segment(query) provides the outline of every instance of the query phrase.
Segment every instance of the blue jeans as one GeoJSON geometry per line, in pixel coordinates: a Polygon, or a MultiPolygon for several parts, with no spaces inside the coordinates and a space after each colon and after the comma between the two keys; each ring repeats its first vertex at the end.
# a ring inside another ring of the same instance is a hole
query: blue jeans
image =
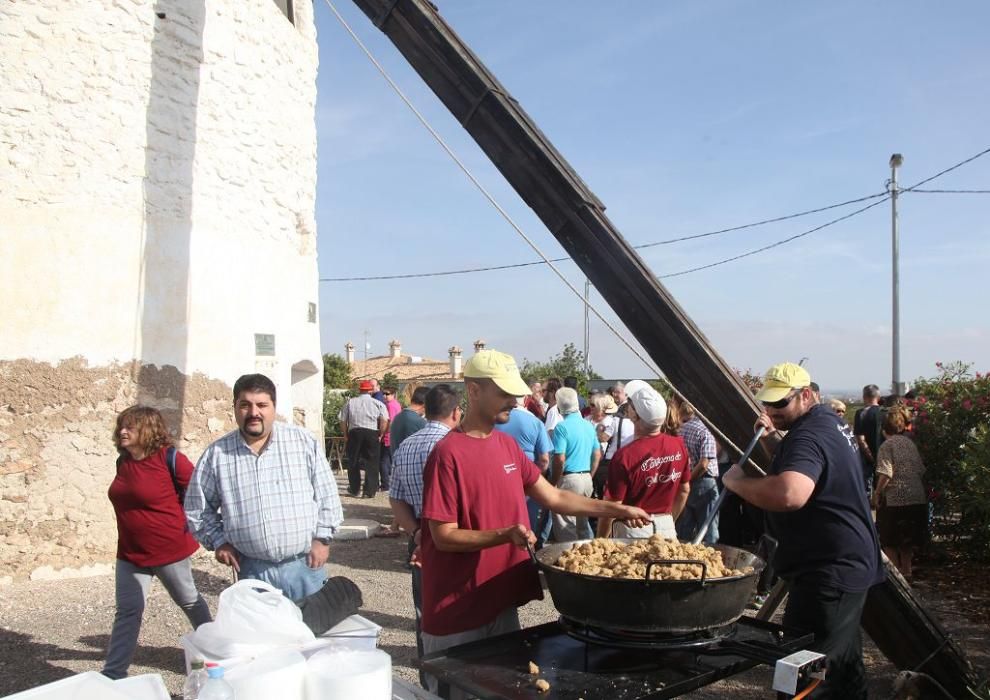
{"type": "MultiPolygon", "coordinates": [[[[691,541],[708,516],[715,508],[718,496],[718,488],[716,480],[705,476],[691,482],[691,489],[684,510],[675,523],[678,538],[683,541],[691,541]]],[[[706,545],[714,545],[718,540],[718,515],[716,514],[703,540],[706,545]]]]}
{"type": "Polygon", "coordinates": [[[239,578],[244,579],[250,578],[264,581],[281,590],[284,595],[294,602],[298,603],[308,596],[320,590],[327,580],[325,568],[311,569],[307,564],[308,552],[280,562],[273,562],[241,556],[239,578]]]}

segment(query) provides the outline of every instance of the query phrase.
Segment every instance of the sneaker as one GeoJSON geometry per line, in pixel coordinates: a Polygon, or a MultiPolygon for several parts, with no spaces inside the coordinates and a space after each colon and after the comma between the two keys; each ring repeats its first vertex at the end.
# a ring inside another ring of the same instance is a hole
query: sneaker
{"type": "Polygon", "coordinates": [[[756,594],[747,606],[747,609],[759,611],[765,603],[767,599],[768,595],[764,595],[756,594]]]}

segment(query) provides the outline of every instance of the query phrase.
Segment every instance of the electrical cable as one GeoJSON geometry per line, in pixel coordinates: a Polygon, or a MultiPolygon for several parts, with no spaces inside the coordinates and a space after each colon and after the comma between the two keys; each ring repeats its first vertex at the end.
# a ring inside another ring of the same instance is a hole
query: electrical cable
{"type": "Polygon", "coordinates": [[[921,181],[910,187],[900,189],[899,192],[912,191],[919,187],[961,167],[985,155],[990,152],[990,148],[987,148],[982,151],[951,166],[921,181]]]}
{"type": "MultiPolygon", "coordinates": [[[[698,239],[746,229],[797,218],[881,197],[889,198],[886,193],[878,193],[813,209],[718,230],[631,246],[635,249],[643,249],[698,239]]],[[[369,276],[320,278],[320,282],[378,281],[449,276],[481,272],[506,270],[547,264],[542,260],[528,262],[433,272],[369,276]]],[[[551,258],[551,262],[572,262],[569,256],[551,258]]]]}
{"type": "Polygon", "coordinates": [[[889,200],[889,195],[880,200],[850,213],[803,232],[756,249],[711,263],[659,276],[660,279],[672,278],[715,267],[751,256],[786,244],[858,215],[889,200]]]}
{"type": "Polygon", "coordinates": [[[822,678],[815,678],[806,688],[801,691],[798,695],[794,696],[793,700],[801,700],[806,697],[822,682],[822,678]]]}
{"type": "Polygon", "coordinates": [[[909,191],[912,193],[941,194],[990,194],[990,189],[986,190],[972,189],[974,190],[956,189],[914,189],[914,188],[909,191]]]}

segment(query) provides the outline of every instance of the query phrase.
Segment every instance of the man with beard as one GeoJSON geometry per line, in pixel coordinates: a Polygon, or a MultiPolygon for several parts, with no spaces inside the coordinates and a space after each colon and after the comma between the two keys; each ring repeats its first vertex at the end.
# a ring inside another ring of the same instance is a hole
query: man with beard
{"type": "MultiPolygon", "coordinates": [[[[553,512],[623,519],[636,526],[648,523],[647,513],[638,508],[590,499],[552,487],[510,436],[494,429],[495,424],[507,422],[518,397],[530,393],[512,357],[494,350],[481,350],[466,363],[463,376],[469,405],[465,419],[435,446],[425,465],[421,536],[423,644],[425,655],[468,642],[519,629],[518,606],[543,597],[539,579],[525,548],[537,540],[530,526],[524,496],[528,495],[553,512]]],[[[432,692],[437,692],[437,678],[428,678],[432,692]]],[[[451,698],[467,697],[456,690],[451,698]]]]}
{"type": "Polygon", "coordinates": [[[768,369],[763,387],[755,397],[765,408],[756,425],[770,432],[788,431],[775,452],[767,477],[748,477],[738,464],[724,474],[723,485],[765,512],[769,531],[780,542],[773,561],[776,572],[790,585],[783,625],[815,632],[814,648],[828,657],[826,681],[814,697],[853,699],[867,698],[860,629],[860,619],[869,588],[883,580],[879,544],[861,479],[860,458],[852,431],[829,407],[818,403],[812,391],[809,373],[796,364],[786,362],[768,369]]]}
{"type": "Polygon", "coordinates": [[[240,377],[234,384],[234,410],[238,428],[208,446],[198,462],[189,483],[185,499],[186,519],[192,534],[206,548],[215,552],[216,560],[231,567],[242,577],[266,581],[297,602],[321,589],[326,579],[324,566],[329,556],[329,543],[343,516],[337,489],[330,476],[330,468],[313,437],[303,428],[275,421],[276,387],[265,375],[253,374],[240,377]]]}

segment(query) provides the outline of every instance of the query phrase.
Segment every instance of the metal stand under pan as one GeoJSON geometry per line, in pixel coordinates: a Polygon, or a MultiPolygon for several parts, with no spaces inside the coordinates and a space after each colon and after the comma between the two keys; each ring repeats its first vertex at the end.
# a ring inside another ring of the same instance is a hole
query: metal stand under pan
{"type": "Polygon", "coordinates": [[[569,636],[583,642],[613,648],[654,651],[682,650],[711,646],[733,637],[736,631],[736,624],[730,624],[714,628],[679,634],[606,629],[576,621],[562,616],[558,622],[569,636]]]}

